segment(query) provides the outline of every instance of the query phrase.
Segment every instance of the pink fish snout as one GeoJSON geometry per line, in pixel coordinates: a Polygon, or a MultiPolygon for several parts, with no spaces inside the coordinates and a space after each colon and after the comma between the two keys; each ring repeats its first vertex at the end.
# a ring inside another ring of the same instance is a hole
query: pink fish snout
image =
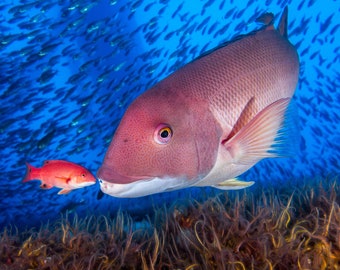
{"type": "Polygon", "coordinates": [[[97,173],[97,177],[102,180],[112,183],[122,184],[126,184],[134,182],[140,180],[148,178],[149,177],[135,177],[127,176],[120,174],[113,168],[112,167],[105,164],[103,164],[99,169],[97,173]]]}

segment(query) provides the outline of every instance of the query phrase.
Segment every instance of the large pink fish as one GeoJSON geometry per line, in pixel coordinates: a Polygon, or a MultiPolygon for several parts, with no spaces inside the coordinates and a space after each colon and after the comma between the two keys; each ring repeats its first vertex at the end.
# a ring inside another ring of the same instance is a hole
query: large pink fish
{"type": "Polygon", "coordinates": [[[279,132],[282,127],[287,107],[294,93],[298,79],[299,61],[296,50],[287,39],[287,7],[280,20],[278,30],[273,27],[273,14],[261,15],[261,21],[267,24],[263,29],[240,38],[186,65],[138,97],[127,110],[114,136],[98,174],[102,192],[118,197],[135,197],[194,186],[210,186],[222,189],[238,189],[250,186],[254,182],[246,182],[235,178],[264,158],[279,156],[275,151],[275,142],[282,143],[279,132]]]}

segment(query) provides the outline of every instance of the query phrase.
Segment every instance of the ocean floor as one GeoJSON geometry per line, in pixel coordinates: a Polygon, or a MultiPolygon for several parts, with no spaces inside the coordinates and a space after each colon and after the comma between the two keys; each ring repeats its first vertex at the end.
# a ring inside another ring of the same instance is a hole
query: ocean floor
{"type": "Polygon", "coordinates": [[[108,215],[79,217],[75,214],[64,215],[58,222],[44,224],[39,228],[33,228],[20,231],[14,226],[9,226],[1,233],[0,248],[0,269],[149,269],[305,269],[340,269],[340,194],[339,185],[336,178],[316,180],[309,184],[302,184],[295,188],[259,188],[257,193],[251,193],[246,190],[238,192],[227,192],[199,201],[178,199],[171,207],[155,207],[153,215],[137,221],[130,215],[121,211],[112,216],[108,215]]]}

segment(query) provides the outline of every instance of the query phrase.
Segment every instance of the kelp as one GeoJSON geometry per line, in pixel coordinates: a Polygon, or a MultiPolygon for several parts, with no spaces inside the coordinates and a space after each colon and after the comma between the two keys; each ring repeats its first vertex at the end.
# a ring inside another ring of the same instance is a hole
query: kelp
{"type": "Polygon", "coordinates": [[[57,222],[44,224],[38,229],[34,228],[21,232],[14,227],[8,227],[0,234],[0,269],[184,269],[340,269],[340,203],[339,186],[336,179],[325,179],[318,184],[303,184],[293,190],[291,186],[278,188],[270,187],[251,191],[226,192],[198,201],[191,199],[179,200],[170,207],[155,207],[153,215],[137,222],[130,214],[120,211],[112,217],[103,215],[80,217],[76,215],[65,215],[57,222]]]}

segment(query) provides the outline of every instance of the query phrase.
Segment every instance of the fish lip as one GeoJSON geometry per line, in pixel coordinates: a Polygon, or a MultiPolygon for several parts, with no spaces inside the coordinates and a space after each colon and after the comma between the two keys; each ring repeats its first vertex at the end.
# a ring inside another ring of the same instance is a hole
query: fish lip
{"type": "Polygon", "coordinates": [[[73,185],[75,189],[76,188],[81,188],[93,185],[96,183],[96,179],[95,181],[84,182],[75,184],[73,185]]]}
{"type": "Polygon", "coordinates": [[[97,178],[104,181],[115,184],[128,184],[141,180],[146,180],[151,179],[154,177],[146,176],[126,176],[121,174],[117,172],[111,167],[107,165],[103,164],[99,169],[97,172],[97,178]]]}
{"type": "Polygon", "coordinates": [[[143,182],[143,180],[130,183],[123,183],[125,184],[117,183],[113,182],[102,179],[98,177],[99,182],[101,191],[104,193],[114,197],[121,198],[131,198],[149,195],[150,194],[139,194],[139,196],[135,196],[130,194],[126,194],[129,190],[139,182],[143,182]]]}
{"type": "Polygon", "coordinates": [[[119,198],[134,198],[146,196],[162,192],[166,192],[171,191],[191,186],[186,181],[186,179],[179,179],[175,177],[166,177],[162,178],[156,177],[151,178],[144,179],[140,180],[130,183],[121,184],[113,183],[107,181],[99,178],[100,188],[102,192],[111,196],[119,198]]]}

